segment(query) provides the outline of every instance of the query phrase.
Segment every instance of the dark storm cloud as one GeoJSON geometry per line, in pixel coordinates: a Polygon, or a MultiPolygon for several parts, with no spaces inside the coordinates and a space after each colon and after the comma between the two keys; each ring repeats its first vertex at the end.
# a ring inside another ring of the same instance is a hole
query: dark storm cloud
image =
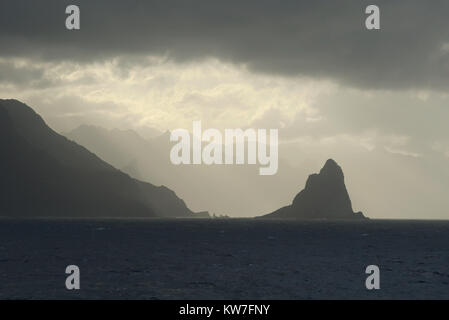
{"type": "Polygon", "coordinates": [[[30,66],[17,66],[12,63],[8,62],[4,62],[0,61],[0,85],[4,84],[8,85],[12,85],[19,88],[36,88],[40,89],[55,85],[54,84],[53,81],[45,77],[45,73],[43,69],[38,67],[30,66]]]}
{"type": "Polygon", "coordinates": [[[232,0],[208,1],[116,1],[83,1],[45,1],[3,0],[0,4],[0,26],[1,56],[30,56],[48,60],[62,60],[91,61],[126,55],[165,55],[176,61],[191,61],[213,56],[234,63],[247,65],[251,70],[289,76],[307,76],[332,79],[358,87],[402,89],[419,87],[443,90],[448,89],[449,79],[449,1],[437,0],[431,2],[414,0],[392,1],[375,1],[381,10],[381,31],[369,31],[364,28],[364,8],[373,1],[238,1],[232,0]],[[67,31],[65,27],[65,7],[69,4],[78,4],[81,10],[81,31],[67,31]]]}

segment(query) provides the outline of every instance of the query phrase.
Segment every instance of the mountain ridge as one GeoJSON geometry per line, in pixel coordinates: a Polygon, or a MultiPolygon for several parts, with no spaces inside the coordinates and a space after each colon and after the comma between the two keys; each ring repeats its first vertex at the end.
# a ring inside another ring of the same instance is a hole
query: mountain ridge
{"type": "Polygon", "coordinates": [[[190,217],[193,213],[173,191],[163,186],[157,186],[134,179],[101,159],[87,149],[53,131],[33,109],[17,100],[12,99],[0,100],[0,148],[5,151],[0,160],[2,175],[0,183],[0,215],[19,217],[54,216],[67,217],[190,217]]]}

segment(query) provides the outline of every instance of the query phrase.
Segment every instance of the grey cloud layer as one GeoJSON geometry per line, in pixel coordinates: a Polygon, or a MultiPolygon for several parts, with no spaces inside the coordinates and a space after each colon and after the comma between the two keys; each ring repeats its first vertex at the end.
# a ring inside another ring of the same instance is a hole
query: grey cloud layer
{"type": "Polygon", "coordinates": [[[67,60],[86,61],[99,60],[122,55],[165,55],[177,61],[190,61],[212,56],[235,63],[247,65],[251,70],[290,76],[306,76],[333,79],[348,85],[360,87],[398,89],[417,88],[445,90],[449,83],[449,1],[438,0],[430,2],[414,0],[402,1],[375,1],[381,8],[381,31],[367,31],[364,27],[364,8],[372,1],[210,1],[99,1],[76,1],[81,9],[81,31],[69,32],[64,28],[65,7],[73,1],[43,1],[5,0],[0,3],[0,40],[2,44],[0,56],[32,56],[47,60],[67,60]]]}
{"type": "Polygon", "coordinates": [[[16,86],[20,88],[42,88],[53,85],[52,81],[45,78],[44,70],[41,68],[26,66],[28,67],[20,66],[15,66],[14,64],[0,61],[0,84],[8,84],[16,86]]]}

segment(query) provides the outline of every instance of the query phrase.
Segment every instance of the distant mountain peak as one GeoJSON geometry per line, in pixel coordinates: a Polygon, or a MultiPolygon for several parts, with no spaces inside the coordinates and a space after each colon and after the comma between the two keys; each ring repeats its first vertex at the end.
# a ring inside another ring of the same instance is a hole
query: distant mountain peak
{"type": "Polygon", "coordinates": [[[344,180],[344,176],[342,168],[338,165],[336,161],[332,159],[328,159],[325,164],[320,171],[319,174],[323,176],[333,176],[337,177],[344,180]]]}
{"type": "Polygon", "coordinates": [[[325,164],[321,170],[321,171],[326,170],[333,170],[342,171],[341,167],[338,165],[336,161],[332,159],[328,159],[325,163],[325,164]]]}
{"type": "Polygon", "coordinates": [[[286,218],[309,219],[359,219],[364,218],[362,212],[354,213],[349,195],[345,186],[343,170],[333,159],[328,159],[325,164],[318,174],[311,174],[308,178],[305,187],[294,199],[291,205],[282,208],[263,217],[270,218],[286,218]]]}

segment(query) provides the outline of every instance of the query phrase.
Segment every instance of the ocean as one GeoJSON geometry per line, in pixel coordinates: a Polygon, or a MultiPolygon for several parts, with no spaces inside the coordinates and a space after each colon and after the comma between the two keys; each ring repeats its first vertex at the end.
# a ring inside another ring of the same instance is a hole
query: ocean
{"type": "Polygon", "coordinates": [[[449,221],[411,221],[377,220],[348,222],[259,220],[249,219],[188,219],[170,220],[148,219],[33,219],[0,219],[0,299],[449,299],[449,221]],[[67,290],[64,283],[69,275],[65,273],[67,265],[77,265],[80,271],[80,290],[67,290]],[[379,266],[380,290],[368,290],[364,284],[368,276],[365,272],[368,265],[379,266]]]}

